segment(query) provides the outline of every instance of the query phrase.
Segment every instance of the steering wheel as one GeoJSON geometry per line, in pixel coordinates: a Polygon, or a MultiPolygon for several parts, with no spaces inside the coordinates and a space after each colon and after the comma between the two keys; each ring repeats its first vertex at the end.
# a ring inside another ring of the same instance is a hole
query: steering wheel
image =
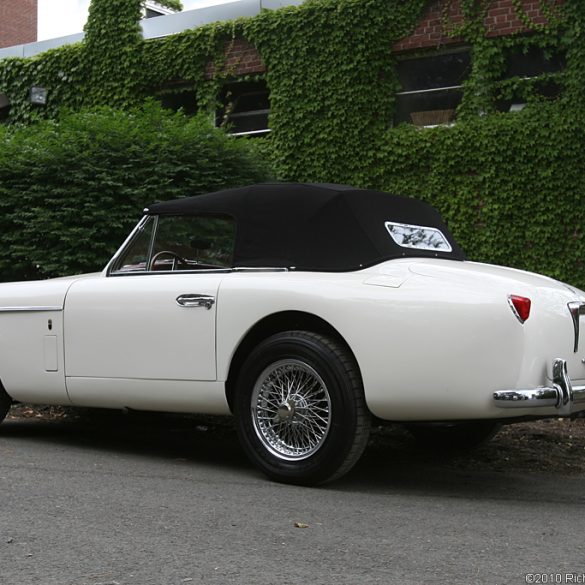
{"type": "Polygon", "coordinates": [[[166,250],[162,250],[153,255],[150,261],[148,268],[149,271],[152,271],[154,267],[157,260],[161,257],[165,255],[171,256],[173,259],[171,270],[175,271],[178,262],[188,266],[188,262],[182,257],[176,253],[172,251],[166,250]]]}

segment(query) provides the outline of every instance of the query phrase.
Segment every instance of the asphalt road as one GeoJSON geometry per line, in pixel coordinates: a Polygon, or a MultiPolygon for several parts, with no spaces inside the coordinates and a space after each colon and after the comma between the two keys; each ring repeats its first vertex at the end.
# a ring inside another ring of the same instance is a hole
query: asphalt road
{"type": "Polygon", "coordinates": [[[585,583],[585,476],[522,475],[480,471],[460,471],[444,463],[400,456],[387,449],[372,446],[352,473],[329,487],[312,489],[270,483],[247,462],[230,427],[208,427],[188,421],[99,416],[89,421],[8,420],[0,428],[0,585],[141,585],[220,584],[269,585],[305,584],[320,585],[523,584],[527,574],[550,574],[546,577],[528,577],[528,583],[585,583]]]}

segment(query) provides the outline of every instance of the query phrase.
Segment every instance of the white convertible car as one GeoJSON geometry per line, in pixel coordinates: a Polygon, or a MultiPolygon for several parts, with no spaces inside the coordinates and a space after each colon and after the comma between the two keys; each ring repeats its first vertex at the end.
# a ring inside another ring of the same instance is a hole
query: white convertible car
{"type": "Polygon", "coordinates": [[[251,460],[271,478],[289,483],[318,484],[338,478],[353,466],[365,448],[372,418],[411,423],[426,436],[450,434],[468,442],[486,436],[501,422],[530,418],[568,416],[585,408],[585,341],[579,322],[585,311],[585,293],[549,278],[512,269],[468,262],[436,211],[421,201],[338,185],[265,184],[153,204],[102,273],[33,282],[0,285],[0,421],[13,401],[156,411],[235,415],[240,441],[251,460]]]}

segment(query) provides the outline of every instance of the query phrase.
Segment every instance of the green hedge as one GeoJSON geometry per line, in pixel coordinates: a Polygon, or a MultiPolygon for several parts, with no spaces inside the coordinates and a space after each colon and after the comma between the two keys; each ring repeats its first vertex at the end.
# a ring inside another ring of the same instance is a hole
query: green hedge
{"type": "Polygon", "coordinates": [[[151,202],[207,192],[221,188],[261,182],[270,178],[270,171],[249,141],[236,140],[213,127],[207,119],[200,117],[188,119],[182,115],[166,112],[150,102],[143,108],[124,112],[106,108],[67,114],[57,121],[16,129],[0,129],[0,246],[3,252],[0,258],[0,280],[4,281],[71,274],[101,269],[139,218],[144,207],[151,202]]]}

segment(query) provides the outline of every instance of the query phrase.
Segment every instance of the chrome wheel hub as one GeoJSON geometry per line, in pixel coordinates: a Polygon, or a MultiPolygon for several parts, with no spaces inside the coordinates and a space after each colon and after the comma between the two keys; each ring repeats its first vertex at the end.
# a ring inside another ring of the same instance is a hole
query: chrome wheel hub
{"type": "Polygon", "coordinates": [[[282,421],[289,420],[293,421],[296,408],[294,401],[288,401],[278,407],[277,414],[279,420],[282,421]]]}
{"type": "Polygon", "coordinates": [[[255,432],[262,443],[271,453],[285,460],[299,460],[308,458],[321,447],[329,431],[331,420],[331,405],[329,393],[323,380],[313,368],[301,360],[289,359],[273,363],[260,374],[253,389],[251,407],[255,432]]]}

